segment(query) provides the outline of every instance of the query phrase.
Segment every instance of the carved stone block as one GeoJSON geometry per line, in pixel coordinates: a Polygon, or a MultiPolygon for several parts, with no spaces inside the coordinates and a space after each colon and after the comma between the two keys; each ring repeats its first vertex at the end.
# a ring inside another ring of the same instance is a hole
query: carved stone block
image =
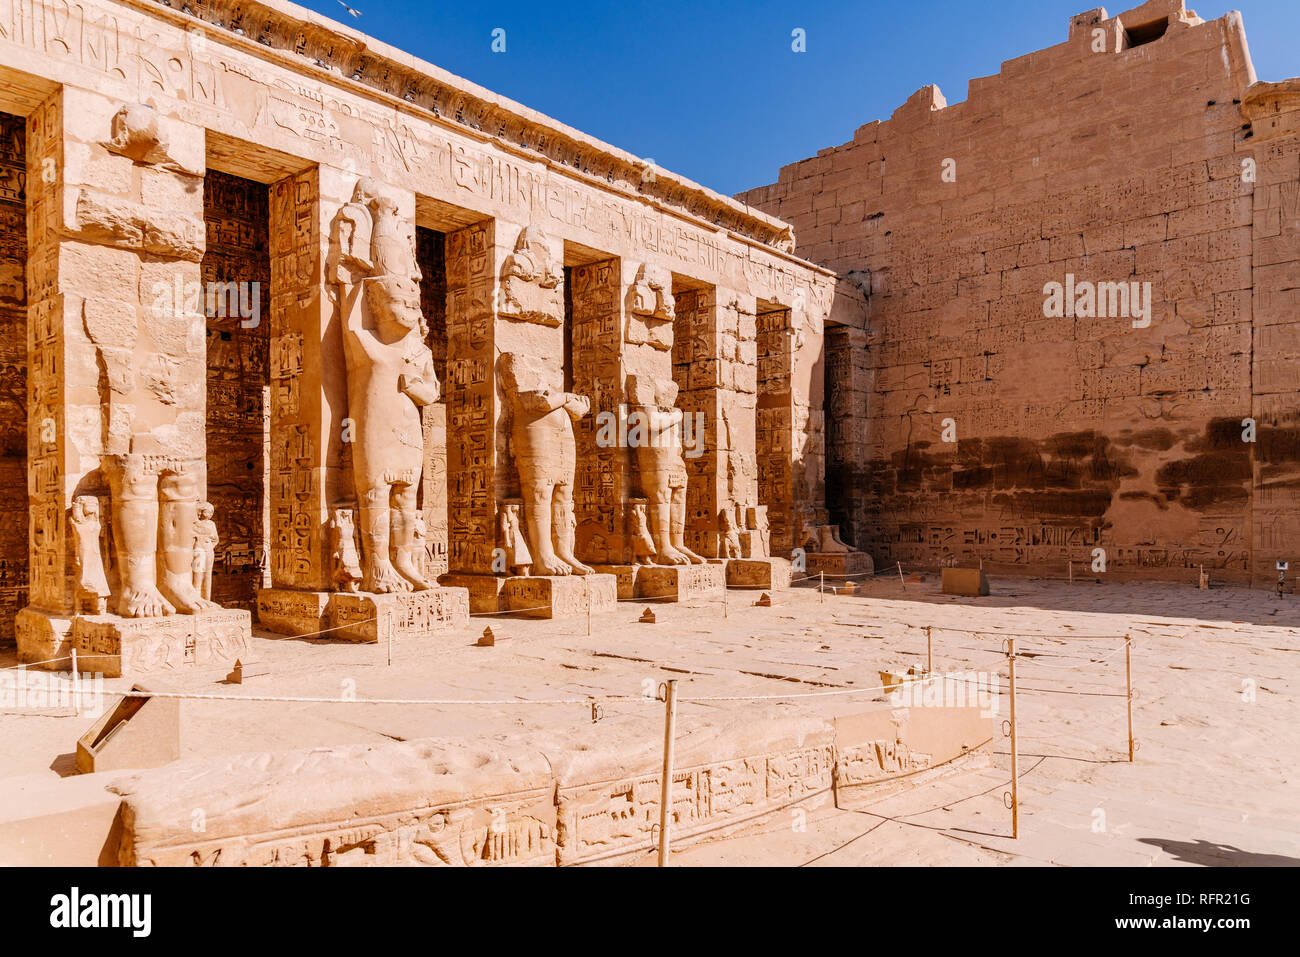
{"type": "Polygon", "coordinates": [[[235,609],[219,609],[192,614],[129,619],[113,615],[83,616],[73,620],[71,642],[77,648],[79,671],[102,673],[106,677],[133,677],[192,666],[229,665],[239,658],[249,656],[251,631],[251,612],[235,609]]]}
{"type": "Polygon", "coordinates": [[[812,552],[806,553],[807,575],[815,576],[823,573],[827,576],[847,576],[870,575],[874,573],[874,564],[870,555],[864,552],[850,552],[820,553],[812,552]]]}
{"type": "Polygon", "coordinates": [[[468,625],[470,612],[469,593],[465,588],[438,587],[415,592],[389,594],[337,593],[332,596],[329,605],[330,637],[339,640],[371,642],[420,637],[443,633],[468,625]]]}
{"type": "Polygon", "coordinates": [[[257,601],[257,618],[261,627],[280,634],[303,635],[315,634],[328,627],[327,609],[330,593],[315,591],[302,591],[279,588],[259,590],[257,601]]]}
{"type": "Polygon", "coordinates": [[[640,598],[670,598],[678,602],[702,597],[721,597],[726,587],[726,569],[724,565],[714,563],[673,566],[644,566],[638,576],[637,585],[640,598]]]}
{"type": "Polygon", "coordinates": [[[733,559],[726,562],[726,578],[728,587],[733,588],[770,590],[790,587],[792,576],[792,568],[789,560],[780,558],[765,558],[763,559],[733,559]]]}
{"type": "Polygon", "coordinates": [[[513,577],[506,579],[504,592],[506,607],[511,611],[530,617],[554,619],[585,616],[589,609],[592,614],[613,610],[617,604],[617,581],[614,575],[591,574],[580,576],[513,577]]]}

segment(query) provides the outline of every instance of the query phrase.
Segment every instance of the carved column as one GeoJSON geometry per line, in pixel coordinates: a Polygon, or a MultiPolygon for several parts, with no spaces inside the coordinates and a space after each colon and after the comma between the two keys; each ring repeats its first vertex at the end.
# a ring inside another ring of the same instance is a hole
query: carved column
{"type": "Polygon", "coordinates": [[[794,536],[792,457],[793,441],[793,409],[791,392],[793,372],[793,337],[790,324],[790,309],[765,310],[758,315],[756,341],[758,355],[756,435],[758,499],[768,508],[772,553],[788,555],[795,546],[794,536]]]}
{"type": "Polygon", "coordinates": [[[345,497],[350,482],[344,468],[343,420],[346,416],[346,378],[336,306],[325,285],[324,269],[329,250],[331,222],[350,195],[355,178],[328,167],[315,167],[272,184],[270,192],[270,254],[272,274],[270,312],[271,447],[270,452],[271,587],[258,594],[258,618],[263,627],[291,633],[308,633],[328,626],[326,611],[331,583],[328,531],[330,503],[345,497]]]}
{"type": "Polygon", "coordinates": [[[86,669],[115,674],[226,659],[246,653],[249,612],[218,609],[193,584],[196,530],[206,482],[206,352],[200,262],[204,249],[203,190],[205,131],[138,104],[125,104],[66,86],[35,110],[28,121],[30,300],[28,335],[29,385],[30,604],[15,621],[21,657],[30,661],[65,655],[74,643],[86,669]]]}

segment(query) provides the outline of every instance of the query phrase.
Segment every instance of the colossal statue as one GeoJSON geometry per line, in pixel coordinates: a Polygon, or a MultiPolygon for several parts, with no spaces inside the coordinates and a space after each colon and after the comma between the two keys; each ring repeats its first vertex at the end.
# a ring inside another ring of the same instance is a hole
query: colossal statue
{"type": "Polygon", "coordinates": [[[527,540],[535,573],[544,576],[594,573],[593,569],[577,559],[574,553],[576,522],[573,503],[573,486],[576,463],[576,449],[573,424],[590,411],[589,398],[550,387],[545,366],[536,358],[514,353],[503,353],[499,365],[499,382],[510,407],[512,448],[524,500],[527,540]]]}
{"type": "Polygon", "coordinates": [[[377,185],[363,178],[356,185],[352,201],[341,209],[335,223],[334,276],[340,287],[353,474],[359,512],[362,549],[362,591],[373,593],[405,592],[430,588],[421,568],[417,504],[424,454],[420,408],[437,400],[440,392],[420,305],[419,275],[412,238],[394,203],[377,185]]]}
{"type": "Polygon", "coordinates": [[[629,416],[629,443],[635,447],[635,458],[643,492],[648,501],[650,533],[655,545],[655,561],[664,565],[703,564],[706,560],[685,546],[685,533],[687,473],[682,450],[681,431],[682,411],[676,407],[677,385],[672,379],[633,374],[627,377],[627,393],[632,410],[629,416]],[[632,415],[639,416],[634,425],[632,415]]]}

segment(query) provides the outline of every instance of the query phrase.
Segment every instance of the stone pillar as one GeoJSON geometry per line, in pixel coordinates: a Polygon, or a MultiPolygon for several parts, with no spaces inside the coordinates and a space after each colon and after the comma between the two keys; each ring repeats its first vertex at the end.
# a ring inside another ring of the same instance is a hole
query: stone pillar
{"type": "Polygon", "coordinates": [[[793,407],[791,391],[793,372],[793,337],[790,324],[790,309],[767,309],[757,316],[756,341],[758,354],[756,435],[758,500],[767,508],[773,554],[789,555],[796,546],[793,504],[792,453],[793,447],[793,407]]]}
{"type": "Polygon", "coordinates": [[[826,394],[824,398],[826,459],[825,466],[827,505],[831,521],[839,524],[845,541],[865,551],[867,547],[866,530],[863,526],[863,498],[866,493],[867,476],[860,472],[861,464],[870,459],[866,431],[866,413],[870,387],[870,371],[866,347],[866,331],[852,327],[828,325],[826,329],[826,394]]]}
{"type": "MultiPolygon", "coordinates": [[[[206,485],[206,352],[200,262],[204,249],[203,190],[205,131],[140,105],[119,103],[87,91],[64,86],[28,118],[30,301],[28,334],[29,386],[30,603],[15,622],[21,658],[29,662],[58,657],[77,647],[82,667],[112,675],[226,660],[246,653],[251,619],[247,611],[225,610],[202,598],[195,584],[198,513],[206,485]]],[[[69,661],[46,666],[66,670],[69,661]]]]}
{"type": "Polygon", "coordinates": [[[441,582],[468,589],[474,612],[516,611],[543,617],[562,617],[612,607],[616,598],[614,578],[593,573],[573,555],[580,462],[577,434],[590,415],[589,398],[565,384],[566,325],[562,243],[537,229],[494,219],[447,234],[448,307],[447,401],[449,493],[449,572],[441,582]]]}

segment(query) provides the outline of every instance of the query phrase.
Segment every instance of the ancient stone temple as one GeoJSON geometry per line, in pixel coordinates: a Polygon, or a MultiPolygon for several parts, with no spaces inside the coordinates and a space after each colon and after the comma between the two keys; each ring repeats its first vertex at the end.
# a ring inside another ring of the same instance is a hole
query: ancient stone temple
{"type": "Polygon", "coordinates": [[[849,140],[782,169],[777,180],[738,197],[795,225],[798,254],[853,278],[870,298],[870,325],[827,328],[824,351],[828,507],[846,538],[882,564],[929,567],[957,563],[1008,573],[1065,576],[1070,565],[1111,577],[1196,581],[1200,565],[1217,579],[1271,587],[1277,561],[1294,563],[1300,538],[1300,405],[1297,273],[1300,254],[1300,81],[1260,82],[1251,63],[1241,14],[1205,21],[1179,0],[1152,0],[1115,15],[1100,7],[1071,17],[1059,44],[1006,61],[996,75],[971,79],[965,102],[950,104],[933,85],[917,92],[888,118],[859,127],[849,140]]]}
{"type": "Polygon", "coordinates": [[[551,617],[591,613],[624,597],[686,598],[732,587],[782,588],[792,577],[788,559],[860,568],[871,559],[842,544],[825,506],[824,344],[833,329],[864,336],[865,298],[857,286],[795,256],[789,225],[288,3],[93,1],[76,5],[0,3],[0,168],[0,322],[4,326],[0,411],[0,636],[33,663],[77,652],[110,675],[234,658],[246,652],[251,628],[369,641],[465,626],[471,610],[551,617]]]}

